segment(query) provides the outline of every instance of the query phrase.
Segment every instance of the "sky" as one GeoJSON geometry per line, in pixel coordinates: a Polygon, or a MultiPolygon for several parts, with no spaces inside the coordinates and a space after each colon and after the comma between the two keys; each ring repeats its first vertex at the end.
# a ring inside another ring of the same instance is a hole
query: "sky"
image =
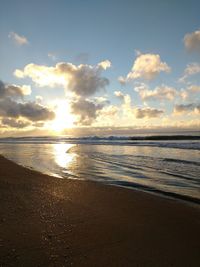
{"type": "Polygon", "coordinates": [[[200,19],[199,15],[200,1],[170,0],[149,0],[131,1],[127,0],[103,1],[37,0],[0,0],[1,7],[0,12],[0,136],[51,135],[72,134],[77,132],[102,134],[106,132],[113,133],[119,128],[121,132],[142,131],[147,130],[167,131],[172,129],[177,131],[186,130],[200,130],[200,19]]]}

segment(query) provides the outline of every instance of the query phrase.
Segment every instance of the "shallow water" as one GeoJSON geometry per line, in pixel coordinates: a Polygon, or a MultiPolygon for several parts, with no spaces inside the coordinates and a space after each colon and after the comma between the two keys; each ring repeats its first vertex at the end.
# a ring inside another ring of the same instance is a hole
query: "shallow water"
{"type": "Polygon", "coordinates": [[[118,140],[89,140],[80,139],[71,141],[63,140],[57,140],[53,142],[46,139],[46,141],[31,140],[23,142],[23,140],[14,141],[0,144],[0,153],[12,160],[20,164],[54,176],[66,178],[92,180],[112,184],[137,188],[149,191],[175,195],[181,198],[186,197],[200,200],[200,140],[160,141],[135,141],[137,142],[118,140]]]}

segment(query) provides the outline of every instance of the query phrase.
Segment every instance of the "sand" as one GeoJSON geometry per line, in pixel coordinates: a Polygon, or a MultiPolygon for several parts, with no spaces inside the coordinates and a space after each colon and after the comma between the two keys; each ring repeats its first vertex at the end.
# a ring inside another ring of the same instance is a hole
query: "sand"
{"type": "Polygon", "coordinates": [[[154,267],[177,266],[186,267],[200,266],[200,208],[185,203],[134,190],[104,185],[93,182],[53,178],[22,167],[0,156],[0,266],[35,266],[93,266],[141,266],[154,267]]]}

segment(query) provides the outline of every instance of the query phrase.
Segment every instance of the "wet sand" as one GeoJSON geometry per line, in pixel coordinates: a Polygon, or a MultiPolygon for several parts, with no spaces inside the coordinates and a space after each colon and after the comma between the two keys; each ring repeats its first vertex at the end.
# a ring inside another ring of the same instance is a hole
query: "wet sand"
{"type": "Polygon", "coordinates": [[[182,202],[132,190],[83,181],[58,179],[24,168],[0,156],[0,266],[20,266],[24,267],[39,266],[87,266],[91,267],[102,266],[139,266],[155,267],[175,266],[200,267],[200,208],[182,202]]]}

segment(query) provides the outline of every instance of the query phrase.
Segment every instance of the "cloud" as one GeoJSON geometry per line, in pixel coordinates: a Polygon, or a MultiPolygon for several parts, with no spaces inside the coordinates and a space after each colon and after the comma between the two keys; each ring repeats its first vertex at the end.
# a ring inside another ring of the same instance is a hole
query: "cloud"
{"type": "Polygon", "coordinates": [[[200,52],[200,29],[191,33],[187,33],[184,37],[184,44],[187,50],[192,51],[200,52]]]}
{"type": "Polygon", "coordinates": [[[199,95],[200,91],[200,86],[196,85],[192,85],[188,86],[184,91],[183,89],[180,93],[180,95],[183,100],[187,100],[190,99],[195,98],[197,99],[200,94],[199,95]]]}
{"type": "Polygon", "coordinates": [[[109,80],[105,77],[101,77],[102,71],[105,70],[111,66],[110,61],[106,60],[97,64],[99,65],[94,66],[83,64],[77,66],[70,63],[58,63],[55,67],[51,67],[33,64],[32,63],[25,66],[23,70],[16,69],[14,73],[16,77],[21,78],[29,77],[38,85],[42,87],[47,86],[53,87],[59,85],[63,86],[67,91],[72,93],[77,96],[86,97],[90,96],[103,89],[109,84],[109,80]]]}
{"type": "Polygon", "coordinates": [[[25,66],[24,70],[18,70],[20,69],[15,70],[14,74],[17,78],[21,78],[30,77],[37,85],[41,87],[48,86],[53,87],[57,85],[64,85],[66,84],[65,77],[61,75],[59,75],[59,72],[57,68],[40,65],[32,64],[32,63],[25,66]]]}
{"type": "Polygon", "coordinates": [[[54,112],[50,110],[46,107],[45,107],[40,104],[33,102],[27,102],[25,103],[20,103],[19,105],[20,115],[32,121],[42,121],[51,120],[55,118],[55,116],[54,112]]]}
{"type": "Polygon", "coordinates": [[[184,71],[184,72],[183,76],[178,80],[181,82],[185,82],[186,79],[193,75],[200,73],[200,64],[198,63],[190,63],[190,65],[189,63],[184,71]]]}
{"type": "Polygon", "coordinates": [[[98,115],[93,125],[94,126],[101,126],[99,127],[106,126],[111,126],[115,125],[116,127],[117,122],[119,123],[120,121],[118,115],[119,108],[117,106],[111,105],[109,105],[104,107],[96,113],[98,114],[98,115]]]}
{"type": "Polygon", "coordinates": [[[200,91],[200,86],[196,85],[191,85],[184,89],[179,90],[175,88],[164,85],[158,86],[154,88],[156,89],[150,90],[148,85],[144,83],[139,83],[134,89],[139,95],[143,101],[172,101],[175,99],[179,99],[186,100],[190,99],[190,100],[194,98],[197,99],[200,91]]]}
{"type": "Polygon", "coordinates": [[[200,86],[196,85],[192,85],[188,87],[188,91],[190,91],[192,93],[200,93],[200,86]]]}
{"type": "Polygon", "coordinates": [[[100,67],[104,69],[105,71],[106,69],[111,67],[111,62],[108,60],[106,60],[101,62],[97,65],[100,67]]]}
{"type": "Polygon", "coordinates": [[[124,79],[124,77],[119,77],[119,80],[122,84],[128,81],[133,80],[140,78],[146,79],[147,80],[151,80],[155,78],[160,72],[170,72],[170,67],[164,62],[162,62],[160,56],[157,54],[138,54],[138,55],[133,65],[131,70],[124,79]]]}
{"type": "Polygon", "coordinates": [[[154,108],[146,107],[148,108],[144,107],[146,108],[135,108],[134,111],[135,116],[137,119],[150,118],[155,118],[160,116],[163,115],[164,111],[162,110],[161,110],[154,108]]]}
{"type": "Polygon", "coordinates": [[[155,108],[145,107],[144,108],[134,107],[131,105],[131,99],[130,95],[126,94],[124,94],[120,91],[115,91],[114,94],[122,100],[123,100],[123,103],[121,107],[123,114],[127,119],[128,120],[134,119],[133,118],[133,114],[136,119],[150,118],[154,118],[158,117],[164,113],[164,111],[155,108]]]}
{"type": "Polygon", "coordinates": [[[24,36],[22,36],[14,32],[10,32],[8,36],[9,38],[13,40],[16,44],[20,46],[25,45],[27,45],[29,43],[26,37],[24,36]]]}
{"type": "Polygon", "coordinates": [[[116,115],[117,114],[119,109],[117,109],[119,108],[113,105],[108,105],[110,106],[102,107],[104,108],[100,111],[100,115],[101,115],[103,120],[106,118],[104,117],[108,117],[112,116],[111,117],[116,115]]]}
{"type": "Polygon", "coordinates": [[[100,104],[110,104],[110,101],[106,98],[108,97],[101,96],[97,96],[99,97],[95,97],[92,99],[96,100],[94,101],[100,104]]]}
{"type": "Polygon", "coordinates": [[[87,97],[90,96],[103,89],[109,84],[109,80],[107,78],[101,77],[101,71],[105,69],[109,67],[109,66],[108,62],[102,62],[98,64],[99,65],[93,67],[89,65],[82,65],[84,64],[77,66],[77,67],[71,64],[67,63],[62,63],[58,65],[58,68],[59,72],[66,76],[67,76],[68,85],[67,86],[68,90],[69,90],[79,96],[83,96],[87,97]]]}
{"type": "Polygon", "coordinates": [[[115,90],[114,95],[122,100],[124,100],[124,96],[126,96],[120,91],[116,91],[115,90]]]}
{"type": "MultiPolygon", "coordinates": [[[[71,111],[77,118],[76,125],[90,125],[94,122],[98,115],[98,111],[102,109],[108,103],[107,99],[100,97],[89,99],[93,95],[98,92],[105,89],[105,87],[109,84],[109,80],[102,76],[102,72],[111,66],[110,61],[106,60],[94,66],[83,64],[77,66],[73,64],[69,63],[62,62],[55,65],[55,67],[51,67],[33,64],[27,64],[23,70],[17,70],[13,73],[19,78],[29,77],[38,85],[42,87],[47,86],[53,87],[58,85],[64,87],[68,96],[68,101],[71,107],[71,111]]],[[[39,103],[37,99],[37,105],[39,103]]]]}
{"type": "Polygon", "coordinates": [[[176,115],[180,115],[184,113],[187,113],[200,114],[200,104],[192,103],[188,103],[190,104],[185,104],[175,105],[173,112],[176,115]]]}
{"type": "Polygon", "coordinates": [[[29,95],[31,94],[32,90],[31,91],[31,86],[29,85],[22,85],[21,88],[24,96],[29,95]]]}
{"type": "Polygon", "coordinates": [[[80,125],[91,125],[91,123],[95,120],[98,115],[98,111],[102,109],[104,106],[104,104],[102,103],[96,103],[90,100],[82,98],[79,98],[74,101],[71,102],[71,109],[72,113],[78,116],[77,124],[80,125]]]}
{"type": "Polygon", "coordinates": [[[9,98],[4,98],[6,99],[0,99],[0,116],[4,117],[8,117],[15,118],[23,117],[31,121],[39,121],[52,120],[55,116],[54,112],[43,106],[37,103],[33,102],[29,102],[21,103],[14,101],[13,100],[9,98]]]}
{"type": "Polygon", "coordinates": [[[131,103],[131,99],[130,95],[122,93],[121,91],[116,91],[115,90],[114,95],[123,101],[124,101],[124,105],[127,107],[130,107],[131,103]]]}
{"type": "Polygon", "coordinates": [[[194,110],[194,113],[198,115],[200,115],[200,104],[196,106],[194,110]]]}
{"type": "Polygon", "coordinates": [[[126,85],[126,84],[128,80],[126,77],[121,76],[119,77],[118,78],[119,83],[123,86],[126,85]]]}
{"type": "Polygon", "coordinates": [[[18,98],[23,98],[23,96],[32,94],[31,93],[31,87],[27,85],[20,86],[9,84],[10,85],[3,83],[1,80],[0,83],[0,99],[3,98],[7,97],[18,98]]]}
{"type": "Polygon", "coordinates": [[[30,126],[30,122],[29,121],[19,120],[12,119],[8,118],[3,118],[1,121],[1,125],[8,127],[6,126],[8,126],[12,128],[26,128],[24,127],[30,126]]]}
{"type": "Polygon", "coordinates": [[[153,90],[150,90],[148,86],[144,84],[141,85],[136,87],[135,86],[135,91],[139,93],[140,96],[143,101],[152,100],[157,100],[161,101],[166,100],[172,101],[178,94],[177,90],[175,88],[169,87],[165,85],[162,85],[157,87],[153,90]]]}
{"type": "Polygon", "coordinates": [[[34,98],[36,99],[36,103],[41,104],[43,100],[43,97],[39,95],[38,95],[34,98]]]}
{"type": "Polygon", "coordinates": [[[30,122],[40,122],[53,119],[55,115],[54,112],[38,103],[34,102],[24,102],[24,96],[31,93],[31,89],[30,86],[24,85],[20,87],[20,86],[10,84],[6,84],[0,81],[0,110],[1,124],[16,128],[22,128],[32,124],[30,122]],[[26,121],[23,120],[26,119],[26,121]]]}
{"type": "Polygon", "coordinates": [[[185,104],[175,105],[174,109],[174,113],[179,114],[177,113],[182,113],[193,110],[194,108],[194,104],[192,103],[188,104],[185,104]]]}
{"type": "Polygon", "coordinates": [[[20,69],[16,69],[13,74],[18,78],[24,78],[26,76],[23,71],[19,70],[20,69]]]}

